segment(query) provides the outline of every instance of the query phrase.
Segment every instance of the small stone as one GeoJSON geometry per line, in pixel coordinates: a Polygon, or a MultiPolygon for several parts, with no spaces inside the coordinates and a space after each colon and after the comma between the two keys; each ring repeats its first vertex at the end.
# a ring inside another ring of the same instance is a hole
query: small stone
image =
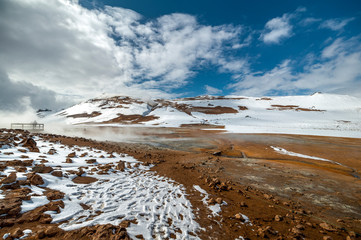
{"type": "Polygon", "coordinates": [[[275,219],[275,221],[279,222],[283,220],[283,217],[280,215],[276,215],[274,219],[275,219]]]}
{"type": "Polygon", "coordinates": [[[122,161],[120,161],[116,167],[116,170],[122,171],[122,173],[125,169],[125,163],[122,161]]]}
{"type": "Polygon", "coordinates": [[[304,230],[304,226],[300,224],[296,225],[295,227],[300,230],[304,230]]]}
{"type": "Polygon", "coordinates": [[[245,202],[241,202],[240,205],[240,207],[248,207],[248,206],[245,202]]]}
{"type": "Polygon", "coordinates": [[[337,230],[330,225],[324,222],[322,223],[320,223],[319,226],[325,230],[328,231],[333,232],[337,230]]]}
{"type": "Polygon", "coordinates": [[[291,230],[292,233],[296,235],[298,235],[302,234],[301,230],[295,227],[294,226],[291,230]]]}
{"type": "Polygon", "coordinates": [[[76,153],[74,152],[71,153],[67,155],[68,158],[72,158],[76,157],[76,153]]]}
{"type": "Polygon", "coordinates": [[[268,194],[264,194],[264,196],[263,194],[264,198],[268,200],[273,198],[273,196],[268,194]]]}
{"type": "Polygon", "coordinates": [[[236,219],[241,221],[244,222],[245,220],[242,216],[241,214],[237,213],[235,216],[236,219]]]}
{"type": "Polygon", "coordinates": [[[219,198],[216,199],[216,201],[218,204],[222,204],[223,200],[223,199],[219,197],[219,198]]]}
{"type": "Polygon", "coordinates": [[[330,236],[323,236],[323,240],[331,240],[334,239],[330,236]]]}
{"type": "Polygon", "coordinates": [[[73,163],[73,160],[69,158],[66,158],[65,164],[66,163],[73,163]]]}

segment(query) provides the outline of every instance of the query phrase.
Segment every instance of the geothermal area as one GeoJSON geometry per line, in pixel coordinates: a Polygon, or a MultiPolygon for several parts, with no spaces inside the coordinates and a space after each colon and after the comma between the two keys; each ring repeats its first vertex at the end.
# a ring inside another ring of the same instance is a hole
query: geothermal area
{"type": "Polygon", "coordinates": [[[204,96],[171,100],[157,99],[149,100],[120,96],[113,96],[91,99],[60,111],[40,111],[38,122],[44,124],[44,129],[17,129],[24,127],[14,126],[0,129],[0,234],[3,239],[230,239],[361,239],[361,99],[349,96],[317,93],[309,96],[267,97],[260,98],[239,96],[204,96]]]}

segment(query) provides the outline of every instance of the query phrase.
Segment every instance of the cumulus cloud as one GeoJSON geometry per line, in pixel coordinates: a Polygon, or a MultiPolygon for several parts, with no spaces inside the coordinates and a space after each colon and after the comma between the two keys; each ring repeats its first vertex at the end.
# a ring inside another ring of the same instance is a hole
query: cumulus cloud
{"type": "Polygon", "coordinates": [[[320,27],[323,28],[329,29],[334,31],[338,31],[343,30],[344,27],[350,22],[356,19],[354,18],[347,18],[345,19],[337,18],[335,19],[330,19],[325,21],[321,23],[320,27]]]}
{"type": "Polygon", "coordinates": [[[265,29],[264,29],[262,34],[261,34],[260,38],[264,43],[269,44],[276,44],[280,43],[281,40],[286,39],[292,36],[292,30],[293,28],[291,24],[290,25],[290,20],[292,15],[286,14],[285,14],[281,17],[277,17],[270,20],[265,24],[265,29]]]}
{"type": "MultiPolygon", "coordinates": [[[[198,70],[212,65],[220,71],[231,73],[239,73],[245,65],[243,60],[229,58],[225,52],[234,50],[241,41],[242,27],[230,25],[210,26],[200,24],[194,16],[183,14],[170,14],[151,20],[144,20],[140,14],[128,9],[107,6],[102,9],[86,9],[73,0],[5,0],[1,2],[0,15],[0,50],[1,54],[0,63],[9,78],[7,82],[13,85],[12,90],[16,92],[17,87],[26,86],[39,94],[39,100],[45,91],[58,98],[71,98],[74,102],[96,96],[103,92],[108,93],[132,95],[151,95],[167,97],[172,89],[178,88],[187,84],[189,78],[196,74],[198,70]]],[[[56,103],[43,98],[43,102],[56,103]]],[[[0,81],[1,89],[6,82],[0,81]]],[[[36,100],[33,94],[31,104],[36,100]]]]}
{"type": "Polygon", "coordinates": [[[221,94],[222,92],[223,91],[219,89],[208,85],[204,85],[206,86],[204,87],[207,95],[221,94]]]}
{"type": "Polygon", "coordinates": [[[305,66],[301,72],[296,72],[295,70],[297,63],[290,60],[286,60],[271,70],[270,71],[246,74],[241,80],[228,86],[237,94],[246,95],[266,95],[293,94],[301,91],[310,93],[316,91],[335,93],[348,93],[361,97],[361,46],[361,42],[359,37],[354,37],[346,40],[341,38],[334,40],[331,44],[324,48],[316,62],[305,66]]]}

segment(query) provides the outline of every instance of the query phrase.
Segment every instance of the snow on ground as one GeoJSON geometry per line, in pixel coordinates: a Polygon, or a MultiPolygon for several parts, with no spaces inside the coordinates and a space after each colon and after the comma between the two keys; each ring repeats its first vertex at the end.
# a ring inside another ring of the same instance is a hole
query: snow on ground
{"type": "MultiPolygon", "coordinates": [[[[20,155],[25,155],[34,160],[34,164],[40,164],[42,160],[47,159],[45,165],[63,172],[63,178],[43,173],[38,173],[44,179],[44,184],[40,186],[27,186],[32,190],[31,199],[22,203],[22,213],[29,211],[49,202],[43,194],[43,187],[58,190],[66,194],[63,200],[65,206],[60,213],[52,212],[45,212],[52,215],[53,223],[61,223],[60,227],[66,230],[70,230],[92,225],[109,223],[117,225],[126,220],[133,221],[127,229],[132,238],[141,233],[145,239],[162,239],[169,238],[173,235],[178,239],[199,239],[196,234],[200,228],[193,215],[191,203],[187,200],[184,187],[167,178],[156,175],[149,167],[142,165],[134,158],[123,154],[111,153],[88,147],[68,146],[47,141],[39,137],[34,137],[41,152],[20,152],[21,147],[10,146],[2,150],[0,161],[10,161],[14,159],[20,159],[20,155]],[[92,177],[99,180],[89,184],[76,184],[71,180],[78,176],[73,172],[78,171],[80,167],[85,167],[82,176],[92,177]],[[124,171],[115,170],[114,165],[104,173],[100,174],[99,171],[91,171],[99,167],[113,164],[117,165],[120,160],[125,163],[124,171]],[[72,157],[73,163],[65,163],[67,156],[75,151],[76,157],[72,157]],[[53,155],[49,154],[50,149],[56,150],[53,155]],[[83,209],[84,203],[90,209],[83,209]],[[90,163],[85,160],[92,159],[90,163]],[[5,155],[12,152],[12,155],[5,155]]],[[[7,167],[2,173],[8,175],[16,170],[12,167],[7,167]]],[[[25,173],[17,172],[17,179],[26,179],[25,173]]],[[[31,167],[27,167],[27,172],[31,171],[31,167]]]]}
{"type": "Polygon", "coordinates": [[[209,196],[207,192],[198,185],[196,185],[192,186],[204,196],[202,200],[203,204],[211,211],[213,216],[218,216],[219,214],[217,213],[221,212],[221,208],[220,204],[217,203],[213,205],[209,205],[207,201],[209,198],[209,196]]]}
{"type": "Polygon", "coordinates": [[[284,155],[295,156],[295,157],[306,158],[315,160],[324,161],[330,162],[339,165],[343,165],[339,163],[334,161],[322,158],[306,155],[289,151],[283,148],[271,146],[269,146],[277,152],[284,155]]]}
{"type": "MultiPolygon", "coordinates": [[[[100,124],[115,118],[120,114],[130,115],[134,114],[144,116],[154,116],[159,118],[131,125],[134,126],[159,127],[178,127],[184,124],[199,124],[204,123],[225,126],[225,131],[236,133],[268,133],[291,134],[317,135],[328,136],[361,138],[361,99],[345,95],[325,94],[318,93],[310,96],[293,96],[262,98],[237,96],[228,96],[222,99],[209,97],[194,99],[159,100],[151,105],[145,101],[141,102],[134,100],[127,104],[120,106],[111,101],[88,101],[74,106],[59,113],[66,118],[67,124],[95,123],[100,124]],[[205,108],[222,107],[230,108],[239,111],[235,113],[208,114],[194,110],[186,112],[176,106],[182,106],[186,109],[201,107],[205,108]],[[102,115],[91,117],[67,117],[67,116],[86,113],[90,114],[97,111],[102,115]],[[246,107],[242,111],[240,107],[246,107]]],[[[129,127],[130,124],[112,123],[112,126],[129,127]]],[[[46,122],[59,119],[59,115],[46,118],[46,122]]]]}

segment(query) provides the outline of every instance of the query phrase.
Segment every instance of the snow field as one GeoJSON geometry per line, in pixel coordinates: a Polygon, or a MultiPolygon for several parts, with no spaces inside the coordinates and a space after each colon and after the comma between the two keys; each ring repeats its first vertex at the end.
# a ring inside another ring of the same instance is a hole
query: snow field
{"type": "MultiPolygon", "coordinates": [[[[45,212],[52,216],[54,223],[61,223],[60,227],[65,230],[77,229],[86,226],[111,223],[116,226],[125,220],[132,221],[127,229],[129,235],[133,238],[140,233],[146,239],[198,239],[197,232],[200,228],[193,215],[191,203],[187,200],[184,187],[167,178],[158,176],[148,168],[132,157],[122,154],[114,153],[110,154],[104,151],[88,147],[68,146],[57,143],[52,143],[41,138],[35,137],[40,153],[26,152],[20,152],[21,147],[10,146],[2,150],[0,161],[10,161],[14,159],[20,159],[20,155],[25,155],[34,160],[34,164],[40,164],[42,159],[48,160],[45,164],[63,172],[63,177],[57,177],[50,174],[38,173],[44,179],[44,184],[40,186],[24,186],[31,189],[31,200],[22,202],[22,213],[32,210],[49,202],[43,194],[43,187],[58,190],[65,193],[64,206],[60,213],[52,212],[45,212]],[[122,172],[111,168],[107,174],[99,174],[90,170],[102,164],[116,164],[120,161],[125,162],[126,169],[122,172]],[[76,184],[71,180],[77,176],[67,171],[78,171],[80,167],[88,167],[82,169],[86,172],[82,176],[95,177],[98,181],[88,184],[76,184]],[[73,152],[77,153],[72,163],[65,163],[68,154],[73,152]],[[86,159],[95,159],[95,163],[87,164],[86,159]],[[52,155],[47,153],[51,148],[57,152],[52,155]],[[83,210],[82,203],[90,208],[83,210]],[[12,155],[5,155],[6,152],[12,152],[12,155]]],[[[16,170],[8,166],[2,173],[8,175],[16,170]]],[[[26,179],[25,173],[17,173],[17,179],[26,179]]],[[[27,172],[30,172],[32,167],[27,167],[27,172]]],[[[1,197],[5,197],[0,192],[1,197]]]]}

